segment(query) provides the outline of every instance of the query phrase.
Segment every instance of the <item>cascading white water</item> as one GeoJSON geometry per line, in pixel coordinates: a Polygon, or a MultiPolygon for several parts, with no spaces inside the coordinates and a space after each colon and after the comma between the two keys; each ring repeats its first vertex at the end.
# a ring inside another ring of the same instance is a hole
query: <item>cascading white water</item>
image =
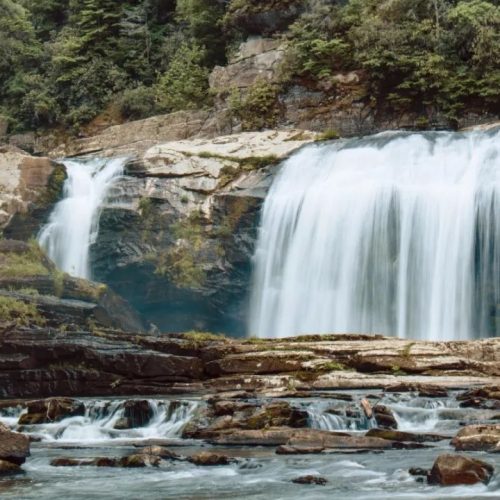
{"type": "MultiPolygon", "coordinates": [[[[176,439],[181,437],[182,431],[188,422],[192,419],[200,405],[198,401],[171,401],[151,400],[147,401],[152,410],[152,418],[144,426],[128,429],[115,428],[117,423],[124,415],[124,401],[119,400],[86,401],[84,415],[70,417],[50,423],[23,426],[23,432],[33,435],[45,442],[78,442],[83,444],[124,441],[138,441],[152,439],[176,439]]],[[[7,411],[0,411],[0,422],[15,430],[20,416],[26,411],[18,408],[7,411]]]]}
{"type": "Polygon", "coordinates": [[[98,233],[101,207],[109,190],[116,178],[122,174],[127,160],[123,158],[115,158],[110,160],[96,159],[82,161],[68,160],[63,162],[66,168],[68,176],[63,189],[63,198],[56,206],[50,216],[49,221],[41,230],[38,239],[41,246],[60,269],[76,277],[91,279],[91,273],[89,263],[89,248],[96,240],[98,233]]]}
{"type": "Polygon", "coordinates": [[[367,138],[307,147],[288,160],[277,177],[265,202],[255,257],[255,269],[249,334],[261,337],[281,337],[310,333],[375,332],[407,338],[436,340],[463,339],[495,335],[497,331],[495,311],[500,301],[500,130],[486,132],[405,134],[387,133],[367,138]]]}

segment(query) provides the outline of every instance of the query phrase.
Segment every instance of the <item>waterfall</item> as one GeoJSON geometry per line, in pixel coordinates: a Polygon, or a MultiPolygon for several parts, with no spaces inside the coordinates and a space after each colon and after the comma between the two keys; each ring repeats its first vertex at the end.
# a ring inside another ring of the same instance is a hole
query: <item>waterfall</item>
{"type": "Polygon", "coordinates": [[[55,207],[51,214],[48,222],[41,230],[38,239],[41,246],[60,269],[76,277],[91,279],[91,273],[89,265],[89,253],[90,247],[97,239],[101,207],[114,180],[123,173],[124,166],[127,160],[122,157],[108,160],[94,159],[81,161],[69,160],[63,162],[66,168],[67,176],[63,190],[63,198],[55,207]]]}
{"type": "Polygon", "coordinates": [[[284,337],[298,334],[359,332],[388,334],[405,338],[435,340],[462,340],[496,335],[499,327],[496,315],[500,297],[500,129],[485,132],[385,133],[371,137],[308,146],[286,161],[274,182],[264,205],[256,252],[249,334],[261,337],[284,337]]]}

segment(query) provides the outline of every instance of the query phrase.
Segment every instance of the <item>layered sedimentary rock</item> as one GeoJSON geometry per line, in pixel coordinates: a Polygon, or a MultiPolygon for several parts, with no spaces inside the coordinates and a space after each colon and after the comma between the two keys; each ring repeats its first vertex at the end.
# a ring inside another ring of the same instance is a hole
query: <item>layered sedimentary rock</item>
{"type": "MultiPolygon", "coordinates": [[[[17,397],[140,394],[159,394],[185,392],[248,391],[286,396],[318,390],[344,388],[391,388],[402,383],[431,385],[440,388],[467,388],[473,385],[496,386],[499,380],[500,338],[462,343],[442,343],[418,342],[421,347],[411,356],[417,366],[423,359],[423,369],[417,374],[395,372],[383,362],[383,357],[397,357],[405,341],[397,339],[348,336],[343,335],[320,338],[298,338],[281,341],[260,342],[231,340],[202,334],[190,334],[156,337],[158,336],[121,334],[97,327],[93,332],[58,332],[43,327],[31,328],[4,327],[0,340],[0,361],[3,369],[0,375],[1,397],[17,397]],[[371,356],[375,350],[381,362],[368,374],[359,372],[363,356],[371,356]],[[236,369],[231,372],[213,371],[213,365],[224,366],[229,361],[236,369]],[[441,361],[452,354],[461,370],[441,361]],[[272,357],[278,361],[269,365],[265,360],[272,357]]],[[[265,421],[272,425],[299,425],[301,416],[291,408],[278,406],[254,414],[250,404],[245,417],[238,425],[252,429],[252,422],[265,421]]],[[[214,410],[221,417],[233,415],[236,410],[227,405],[225,410],[219,405],[214,410]]],[[[227,419],[222,427],[229,425],[227,419]]]]}

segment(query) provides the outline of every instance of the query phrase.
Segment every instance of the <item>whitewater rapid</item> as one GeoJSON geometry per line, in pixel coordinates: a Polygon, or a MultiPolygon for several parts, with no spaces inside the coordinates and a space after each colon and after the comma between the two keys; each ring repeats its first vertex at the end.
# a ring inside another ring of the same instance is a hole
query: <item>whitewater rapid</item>
{"type": "Polygon", "coordinates": [[[499,129],[487,132],[385,133],[371,137],[306,147],[286,161],[274,182],[265,202],[255,255],[255,266],[249,334],[260,337],[284,337],[298,334],[359,332],[388,334],[405,338],[435,340],[460,340],[497,335],[496,307],[500,302],[500,133],[499,129]]]}
{"type": "Polygon", "coordinates": [[[99,222],[102,206],[110,189],[117,178],[123,174],[126,158],[116,158],[108,160],[96,159],[78,161],[74,160],[63,161],[67,172],[67,177],[63,189],[63,198],[56,206],[51,214],[48,222],[39,233],[38,240],[41,246],[59,269],[73,276],[88,279],[92,278],[89,263],[89,251],[91,246],[97,239],[99,227],[99,222]]]}

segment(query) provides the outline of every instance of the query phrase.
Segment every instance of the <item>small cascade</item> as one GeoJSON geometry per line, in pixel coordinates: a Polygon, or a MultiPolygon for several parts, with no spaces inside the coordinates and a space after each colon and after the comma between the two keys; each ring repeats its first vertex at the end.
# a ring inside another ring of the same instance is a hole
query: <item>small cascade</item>
{"type": "Polygon", "coordinates": [[[366,418],[360,406],[359,402],[348,403],[332,400],[320,400],[314,402],[308,403],[305,408],[308,414],[309,426],[311,428],[330,431],[365,431],[376,426],[375,422],[371,419],[366,418]]]}
{"type": "MultiPolygon", "coordinates": [[[[179,439],[183,429],[195,414],[199,406],[198,402],[189,400],[177,401],[149,400],[149,406],[152,411],[152,416],[144,426],[127,429],[122,429],[117,425],[124,416],[125,408],[125,400],[86,401],[85,406],[85,414],[81,416],[68,417],[58,422],[23,426],[23,432],[35,436],[45,442],[72,443],[78,442],[83,444],[96,443],[119,440],[120,441],[158,439],[179,439]]],[[[20,407],[17,411],[9,410],[0,412],[0,422],[14,429],[23,411],[20,407]]]]}
{"type": "Polygon", "coordinates": [[[116,158],[111,160],[95,159],[78,161],[74,160],[63,161],[67,172],[67,177],[63,190],[63,198],[55,207],[51,214],[48,222],[39,233],[38,240],[41,246],[60,269],[76,277],[92,279],[89,263],[89,253],[91,245],[95,242],[98,235],[101,210],[103,204],[110,189],[117,178],[123,174],[126,158],[116,158]]]}
{"type": "Polygon", "coordinates": [[[486,132],[389,133],[304,148],[285,162],[265,201],[255,256],[255,267],[249,335],[278,338],[301,334],[364,332],[427,340],[464,340],[498,335],[500,324],[497,313],[500,300],[500,132],[499,128],[486,132]]]}

